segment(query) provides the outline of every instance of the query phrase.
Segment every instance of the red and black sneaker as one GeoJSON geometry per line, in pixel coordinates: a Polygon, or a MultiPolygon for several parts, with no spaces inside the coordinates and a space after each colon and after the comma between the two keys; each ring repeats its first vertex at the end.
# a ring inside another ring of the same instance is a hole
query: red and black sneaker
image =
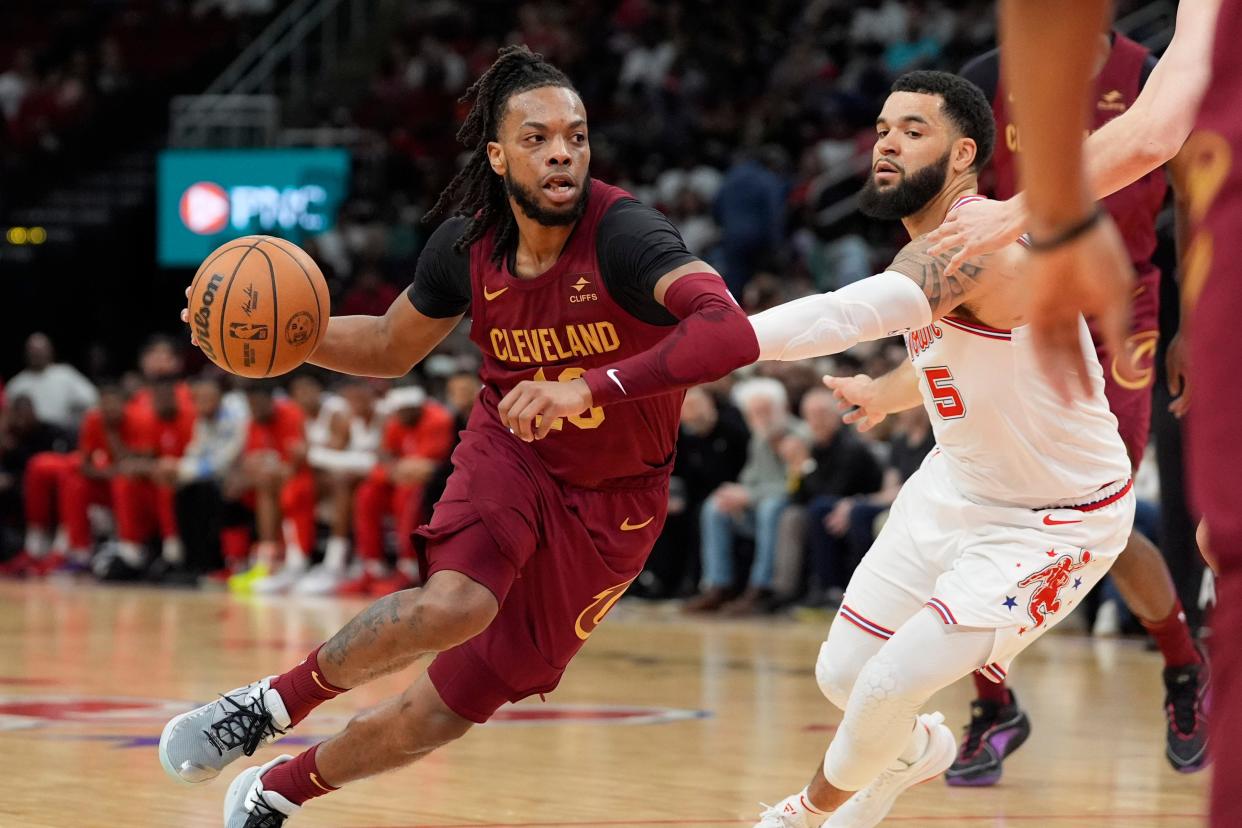
{"type": "Polygon", "coordinates": [[[1002,776],[1003,760],[1019,748],[1030,735],[1030,723],[1026,713],[1017,706],[1016,696],[1010,690],[1010,702],[1005,705],[977,699],[972,702],[971,719],[966,727],[956,760],[945,774],[947,784],[954,786],[990,786],[996,784],[1002,776]]]}
{"type": "Polygon", "coordinates": [[[1210,668],[1206,657],[1201,651],[1202,663],[1180,667],[1164,668],[1163,678],[1166,689],[1165,710],[1168,721],[1166,755],[1173,769],[1181,773],[1194,773],[1205,767],[1209,762],[1208,747],[1207,697],[1210,680],[1210,668]]]}

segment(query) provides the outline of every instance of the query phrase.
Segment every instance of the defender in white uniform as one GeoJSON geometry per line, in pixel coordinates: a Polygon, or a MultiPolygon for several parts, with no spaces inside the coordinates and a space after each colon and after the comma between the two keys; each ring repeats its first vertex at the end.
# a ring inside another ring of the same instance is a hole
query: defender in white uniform
{"type": "Polygon", "coordinates": [[[989,102],[977,86],[945,72],[913,72],[898,79],[878,121],[872,174],[859,199],[862,211],[879,219],[901,219],[912,238],[886,272],[830,293],[798,300],[752,317],[764,359],[799,359],[838,352],[860,341],[903,332],[910,360],[884,377],[824,378],[863,431],[890,414],[922,403],[930,416],[938,445],[902,489],[879,536],[855,572],[816,664],[816,679],[825,696],[846,714],[811,785],[763,812],[762,828],[804,828],[824,823],[839,828],[867,828],[880,822],[901,792],[948,769],[956,755],[956,740],[939,714],[919,715],[928,697],[974,670],[1000,681],[1015,656],[1069,613],[1123,551],[1135,512],[1128,457],[1104,395],[1104,380],[1084,321],[1079,329],[1091,370],[1091,397],[1066,402],[1042,379],[1023,318],[1020,282],[1028,252],[1017,244],[970,262],[950,278],[943,274],[950,254],[932,257],[923,238],[960,204],[976,199],[976,175],[992,151],[994,129],[989,102]]]}

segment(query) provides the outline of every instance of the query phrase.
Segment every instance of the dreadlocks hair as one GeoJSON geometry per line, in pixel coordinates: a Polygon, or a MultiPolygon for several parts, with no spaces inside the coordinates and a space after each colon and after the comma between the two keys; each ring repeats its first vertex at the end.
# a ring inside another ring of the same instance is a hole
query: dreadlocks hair
{"type": "Polygon", "coordinates": [[[466,228],[454,244],[454,250],[460,253],[483,236],[492,225],[498,225],[493,257],[496,262],[501,261],[516,232],[516,223],[508,203],[504,180],[492,170],[487,152],[487,142],[498,140],[498,127],[510,97],[532,89],[551,86],[576,90],[565,74],[524,45],[511,45],[500,49],[496,60],[463,95],[459,102],[470,104],[470,109],[456,139],[471,150],[469,159],[446,187],[423,220],[430,222],[447,216],[454,205],[453,215],[471,217],[466,228]]]}

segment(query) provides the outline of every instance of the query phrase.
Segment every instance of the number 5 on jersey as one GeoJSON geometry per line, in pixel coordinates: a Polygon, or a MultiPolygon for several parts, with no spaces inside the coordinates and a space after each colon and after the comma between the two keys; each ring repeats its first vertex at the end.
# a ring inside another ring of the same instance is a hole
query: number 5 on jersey
{"type": "Polygon", "coordinates": [[[949,369],[943,366],[935,366],[922,369],[926,379],[938,413],[942,419],[955,419],[964,417],[966,411],[964,403],[958,390],[953,384],[953,377],[949,369]]]}
{"type": "MultiPolygon", "coordinates": [[[[568,417],[569,422],[576,427],[586,430],[598,428],[605,419],[605,413],[602,407],[595,406],[582,413],[568,417]]],[[[584,375],[585,369],[578,367],[570,367],[563,370],[557,378],[558,382],[569,382],[584,375]]],[[[537,381],[547,381],[546,375],[542,367],[536,371],[533,379],[537,381]]],[[[558,417],[553,420],[551,428],[555,430],[562,430],[564,418],[558,417]]],[[[535,424],[537,428],[542,420],[542,416],[535,416],[535,424]]]]}

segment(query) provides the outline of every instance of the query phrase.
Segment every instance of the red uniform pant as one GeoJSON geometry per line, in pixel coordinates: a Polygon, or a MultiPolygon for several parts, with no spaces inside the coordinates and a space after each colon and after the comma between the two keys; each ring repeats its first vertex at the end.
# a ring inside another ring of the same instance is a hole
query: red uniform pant
{"type": "Polygon", "coordinates": [[[423,491],[422,484],[397,485],[393,483],[384,469],[378,466],[358,487],[355,494],[354,513],[354,538],[357,552],[362,560],[373,561],[383,557],[383,520],[386,515],[392,515],[396,524],[398,558],[413,560],[415,555],[411,537],[420,522],[423,491]]]}
{"type": "Polygon", "coordinates": [[[91,505],[111,506],[112,494],[107,480],[89,478],[81,472],[82,458],[76,453],[45,452],[35,455],[27,466],[24,485],[26,526],[52,533],[58,522],[65,528],[70,549],[88,549],[93,541],[89,521],[88,510],[91,505]]]}

